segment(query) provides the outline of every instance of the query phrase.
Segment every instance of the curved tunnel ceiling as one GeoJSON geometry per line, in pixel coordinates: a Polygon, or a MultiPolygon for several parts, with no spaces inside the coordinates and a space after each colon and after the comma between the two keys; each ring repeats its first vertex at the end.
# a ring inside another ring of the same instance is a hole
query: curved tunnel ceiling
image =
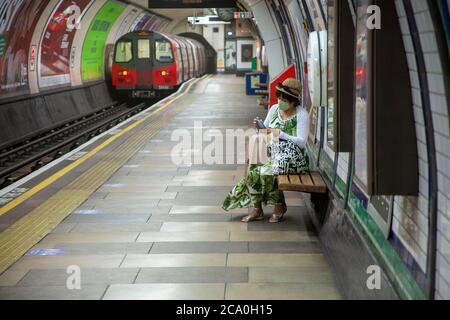
{"type": "MultiPolygon", "coordinates": [[[[169,33],[177,26],[181,23],[187,20],[188,17],[193,16],[194,12],[200,13],[203,9],[185,9],[179,8],[181,9],[150,9],[152,11],[165,16],[173,20],[165,30],[165,31],[169,33]]],[[[250,6],[246,2],[246,0],[241,1],[236,1],[236,7],[244,11],[251,11],[250,6]]],[[[135,3],[141,6],[148,7],[148,0],[130,0],[129,3],[135,3]]]]}

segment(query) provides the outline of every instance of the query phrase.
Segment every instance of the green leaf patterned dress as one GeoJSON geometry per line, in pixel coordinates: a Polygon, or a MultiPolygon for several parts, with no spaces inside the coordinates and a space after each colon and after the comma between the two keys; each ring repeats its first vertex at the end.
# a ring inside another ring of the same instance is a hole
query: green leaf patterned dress
{"type": "MultiPolygon", "coordinates": [[[[250,165],[247,177],[239,182],[231,191],[224,200],[222,208],[227,211],[239,208],[248,208],[253,207],[255,203],[263,206],[279,204],[283,199],[283,192],[277,189],[277,180],[272,174],[272,164],[270,161],[263,165],[250,165]]],[[[278,109],[272,116],[269,127],[280,130],[291,136],[296,136],[297,132],[297,115],[285,120],[280,119],[278,109]]],[[[305,161],[309,168],[309,161],[307,153],[301,148],[305,161]]]]}

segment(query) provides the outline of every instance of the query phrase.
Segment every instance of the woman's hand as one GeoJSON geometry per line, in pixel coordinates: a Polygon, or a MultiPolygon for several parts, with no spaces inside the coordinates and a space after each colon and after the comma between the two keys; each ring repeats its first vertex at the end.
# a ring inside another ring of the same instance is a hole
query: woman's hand
{"type": "Polygon", "coordinates": [[[258,125],[257,120],[261,120],[259,118],[255,118],[253,121],[253,125],[256,130],[257,130],[264,129],[262,128],[258,125]]]}
{"type": "Polygon", "coordinates": [[[267,133],[269,140],[269,141],[278,142],[279,142],[280,130],[275,128],[269,128],[271,129],[267,129],[267,133]]]}

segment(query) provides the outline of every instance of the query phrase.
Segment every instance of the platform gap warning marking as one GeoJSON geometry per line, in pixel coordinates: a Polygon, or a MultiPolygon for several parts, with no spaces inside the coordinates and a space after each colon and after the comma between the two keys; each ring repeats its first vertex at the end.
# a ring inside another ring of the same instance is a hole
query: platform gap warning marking
{"type": "Polygon", "coordinates": [[[121,129],[116,129],[111,131],[107,134],[112,136],[117,134],[121,132],[123,130],[121,129]]]}
{"type": "Polygon", "coordinates": [[[95,209],[79,209],[81,210],[77,210],[73,212],[73,214],[84,215],[95,215],[99,213],[99,210],[95,209]]]}
{"type": "Polygon", "coordinates": [[[39,256],[50,256],[59,255],[63,255],[67,252],[63,249],[34,249],[29,251],[28,251],[26,255],[39,256]]]}
{"type": "Polygon", "coordinates": [[[10,202],[16,198],[20,196],[29,190],[29,188],[16,188],[14,189],[0,197],[0,208],[10,202]]]}
{"type": "Polygon", "coordinates": [[[83,152],[78,152],[74,154],[70,157],[65,160],[71,161],[75,161],[79,159],[88,153],[89,152],[87,152],[81,151],[83,152]]]}
{"type": "Polygon", "coordinates": [[[127,184],[103,184],[103,187],[108,188],[123,188],[127,187],[127,184]]]}

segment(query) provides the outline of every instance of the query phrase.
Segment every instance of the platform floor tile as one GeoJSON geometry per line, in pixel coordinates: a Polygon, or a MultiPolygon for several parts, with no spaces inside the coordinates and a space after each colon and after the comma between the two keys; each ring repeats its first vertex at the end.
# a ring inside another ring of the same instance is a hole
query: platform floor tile
{"type": "Polygon", "coordinates": [[[199,232],[204,231],[202,232],[213,231],[241,231],[245,232],[247,230],[247,226],[244,224],[237,224],[233,222],[164,222],[161,227],[161,231],[166,232],[184,232],[182,231],[191,232],[199,232]]]}
{"type": "Polygon", "coordinates": [[[253,283],[295,283],[318,284],[324,284],[333,285],[334,281],[333,275],[331,269],[327,266],[316,266],[312,267],[249,267],[249,282],[253,283]]]}
{"type": "Polygon", "coordinates": [[[183,241],[202,241],[206,242],[213,241],[226,241],[230,239],[230,233],[226,231],[203,231],[195,232],[189,231],[191,232],[143,232],[138,236],[137,242],[153,242],[174,241],[178,242],[183,241]]]}
{"type": "MultiPolygon", "coordinates": [[[[140,269],[136,268],[130,268],[126,269],[118,268],[82,268],[80,274],[81,286],[92,286],[117,284],[121,283],[126,284],[130,284],[134,282],[140,269]]],[[[64,270],[30,270],[19,282],[17,286],[27,287],[52,286],[66,286],[69,274],[64,270]]]]}
{"type": "Polygon", "coordinates": [[[5,300],[100,300],[103,296],[107,288],[107,285],[91,286],[86,285],[78,289],[69,290],[66,286],[40,286],[36,287],[32,286],[28,287],[22,287],[18,286],[14,287],[0,287],[0,299],[5,300]]]}
{"type": "Polygon", "coordinates": [[[169,283],[167,284],[141,284],[121,285],[119,284],[110,286],[102,299],[109,300],[220,300],[224,299],[224,292],[225,284],[177,284],[169,283]]]}
{"type": "Polygon", "coordinates": [[[61,250],[62,254],[67,255],[111,255],[118,254],[122,255],[129,254],[142,254],[149,253],[153,245],[153,242],[147,243],[144,242],[140,243],[133,242],[125,243],[97,243],[99,242],[91,243],[81,243],[54,243],[50,245],[44,243],[40,243],[34,246],[31,250],[35,250],[56,249],[61,250]]]}
{"type": "MultiPolygon", "coordinates": [[[[185,205],[184,206],[180,205],[173,205],[170,211],[170,214],[226,214],[227,212],[222,209],[221,206],[209,206],[193,205],[189,206],[185,205]]],[[[247,214],[249,210],[247,209],[237,209],[232,211],[234,212],[232,213],[238,213],[247,214]]]]}
{"type": "Polygon", "coordinates": [[[158,242],[154,243],[151,249],[150,253],[154,254],[169,253],[175,254],[182,253],[245,253],[249,252],[249,246],[247,242],[233,242],[229,241],[217,242],[184,242],[158,242]]]}
{"type": "Polygon", "coordinates": [[[227,266],[237,266],[260,267],[324,267],[328,265],[323,255],[321,254],[291,254],[269,253],[264,253],[236,254],[232,253],[228,255],[227,266]]]}
{"type": "Polygon", "coordinates": [[[73,255],[65,256],[67,255],[53,256],[24,256],[10,268],[13,270],[49,269],[66,269],[70,266],[78,266],[81,268],[118,268],[124,259],[124,255],[114,254],[116,255],[73,255]]]}
{"type": "Polygon", "coordinates": [[[236,267],[172,267],[168,268],[143,268],[139,273],[135,282],[136,283],[243,283],[247,283],[249,279],[248,268],[236,267]]]}
{"type": "Polygon", "coordinates": [[[121,265],[122,268],[135,268],[158,267],[189,267],[206,266],[210,267],[221,266],[226,266],[226,254],[219,254],[216,253],[212,254],[150,254],[144,255],[132,254],[128,254],[121,265]]]}
{"type": "Polygon", "coordinates": [[[256,242],[249,242],[249,252],[252,253],[321,253],[322,250],[318,241],[302,241],[294,242],[272,241],[268,242],[264,241],[256,242]]]}
{"type": "Polygon", "coordinates": [[[93,232],[102,233],[128,232],[136,232],[157,231],[161,229],[162,223],[158,222],[150,222],[148,223],[121,223],[123,224],[115,223],[78,223],[72,228],[70,232],[77,233],[95,233],[93,232]]]}
{"type": "Polygon", "coordinates": [[[230,240],[233,241],[308,241],[318,239],[311,235],[306,231],[248,231],[244,232],[238,231],[230,231],[230,240]]]}
{"type": "Polygon", "coordinates": [[[150,217],[149,222],[223,222],[232,221],[232,215],[224,215],[226,214],[221,215],[215,214],[211,215],[201,214],[188,214],[190,215],[182,214],[163,214],[159,215],[155,214],[150,217]]]}
{"type": "Polygon", "coordinates": [[[325,300],[336,300],[342,298],[336,288],[327,284],[324,285],[320,284],[277,283],[235,283],[233,284],[227,284],[225,299],[230,300],[318,300],[316,299],[325,300]]]}
{"type": "Polygon", "coordinates": [[[25,269],[20,269],[14,270],[10,269],[1,274],[0,277],[0,287],[3,287],[16,286],[19,281],[27,274],[29,270],[25,269]]]}
{"type": "Polygon", "coordinates": [[[150,220],[151,214],[132,214],[128,213],[126,214],[100,213],[99,214],[97,210],[93,211],[89,210],[86,214],[72,214],[63,221],[66,223],[78,223],[82,224],[95,223],[107,223],[111,224],[134,223],[145,223],[150,220]],[[90,214],[91,211],[94,214],[90,214]]]}
{"type": "Polygon", "coordinates": [[[104,232],[95,232],[93,233],[77,233],[55,234],[50,234],[44,238],[41,242],[43,244],[53,244],[60,243],[58,244],[73,243],[91,243],[95,242],[100,243],[119,243],[134,242],[138,236],[140,232],[112,232],[108,233],[104,232]]]}

